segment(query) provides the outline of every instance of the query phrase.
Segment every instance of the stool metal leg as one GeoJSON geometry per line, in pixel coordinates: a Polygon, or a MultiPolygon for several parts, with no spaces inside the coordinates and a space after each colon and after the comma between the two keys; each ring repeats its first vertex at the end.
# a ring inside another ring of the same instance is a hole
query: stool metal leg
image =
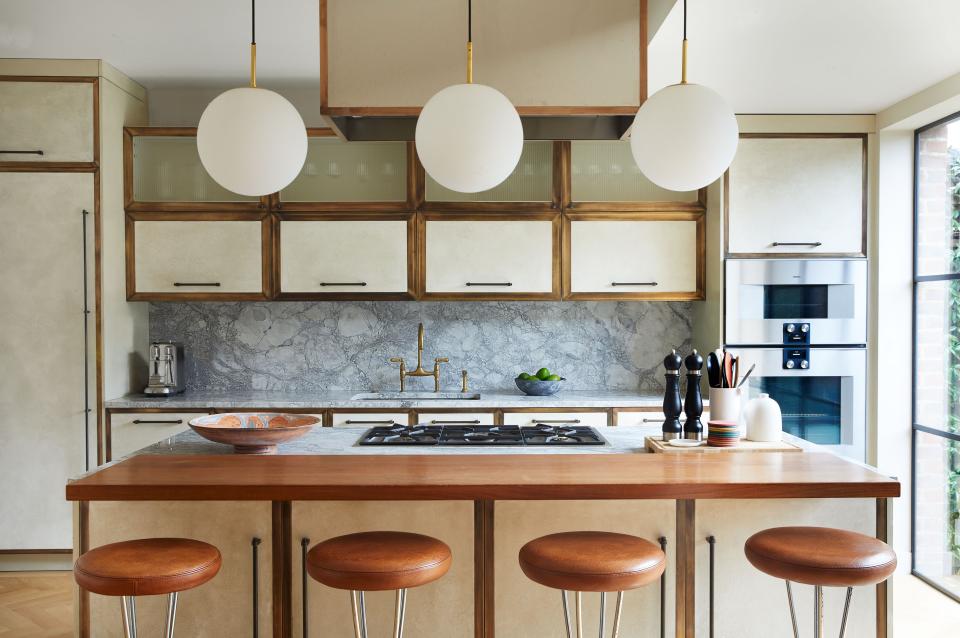
{"type": "Polygon", "coordinates": [[[178,592],[174,592],[168,595],[168,601],[166,625],[165,638],[174,638],[174,628],[176,611],[178,596],[178,592]]]}
{"type": "Polygon", "coordinates": [[[599,638],[604,638],[605,630],[605,614],[606,592],[600,592],[600,599],[599,634],[599,638]]]}
{"type": "Polygon", "coordinates": [[[121,596],[124,635],[127,638],[137,638],[136,616],[135,605],[135,597],[131,596],[121,596]]]}
{"type": "Polygon", "coordinates": [[[815,638],[823,638],[823,592],[821,586],[815,586],[814,589],[814,634],[815,638]]]}
{"type": "Polygon", "coordinates": [[[844,636],[848,615],[850,605],[853,591],[853,587],[848,587],[846,594],[845,602],[840,631],[839,638],[843,638],[844,636]]]}
{"type": "Polygon", "coordinates": [[[363,638],[358,601],[358,592],[351,589],[350,593],[351,605],[353,616],[354,634],[356,638],[363,638]]]}
{"type": "Polygon", "coordinates": [[[799,638],[799,633],[795,610],[790,580],[785,580],[788,597],[788,600],[794,638],[799,638]]]}
{"type": "Polygon", "coordinates": [[[576,626],[576,638],[582,638],[582,592],[577,591],[575,594],[575,604],[576,626]]]}
{"type": "Polygon", "coordinates": [[[619,638],[620,622],[622,611],[623,598],[624,592],[619,590],[617,597],[614,620],[612,638],[619,638]]]}
{"type": "Polygon", "coordinates": [[[570,615],[566,590],[561,590],[564,616],[564,622],[567,638],[573,638],[573,631],[572,631],[570,615]]]}
{"type": "Polygon", "coordinates": [[[362,634],[362,638],[367,638],[367,623],[365,609],[365,595],[364,591],[359,591],[360,624],[362,634]]]}
{"type": "Polygon", "coordinates": [[[406,595],[406,589],[398,589],[396,595],[395,623],[394,626],[394,638],[402,638],[406,595]]]}

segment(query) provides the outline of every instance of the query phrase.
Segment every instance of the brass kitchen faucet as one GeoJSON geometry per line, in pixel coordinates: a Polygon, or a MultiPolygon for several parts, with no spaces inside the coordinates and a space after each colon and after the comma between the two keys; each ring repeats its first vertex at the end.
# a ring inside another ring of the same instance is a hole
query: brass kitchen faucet
{"type": "Polygon", "coordinates": [[[435,358],[435,364],[432,372],[425,370],[422,365],[422,358],[424,347],[424,326],[420,322],[418,330],[418,344],[417,365],[416,369],[407,372],[404,359],[400,357],[395,357],[388,359],[392,363],[399,363],[400,387],[400,392],[405,392],[405,380],[407,376],[416,377],[433,377],[435,382],[435,387],[434,392],[440,392],[440,364],[449,362],[449,358],[443,357],[435,358]]]}

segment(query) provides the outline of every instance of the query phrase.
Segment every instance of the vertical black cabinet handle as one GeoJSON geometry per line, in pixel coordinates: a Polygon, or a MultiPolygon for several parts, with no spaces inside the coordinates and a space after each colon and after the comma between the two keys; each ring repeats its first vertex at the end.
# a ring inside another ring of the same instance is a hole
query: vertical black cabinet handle
{"type": "Polygon", "coordinates": [[[301,538],[301,581],[302,593],[301,597],[302,609],[302,638],[308,638],[308,609],[307,586],[308,583],[306,565],[308,546],[310,542],[310,538],[301,538]]]}
{"type": "Polygon", "coordinates": [[[87,220],[90,212],[82,209],[81,213],[82,227],[82,271],[83,309],[82,313],[83,321],[84,392],[84,444],[85,456],[84,461],[86,472],[90,469],[89,464],[90,454],[89,417],[91,412],[90,403],[89,380],[89,317],[91,312],[88,302],[88,277],[87,220]]]}
{"type": "Polygon", "coordinates": [[[253,637],[258,638],[259,632],[259,606],[258,602],[259,586],[259,571],[258,548],[261,543],[261,538],[255,537],[251,539],[252,555],[252,578],[253,582],[252,605],[252,615],[253,637]]]}
{"type": "MultiPolygon", "coordinates": [[[[666,603],[665,597],[666,575],[666,571],[660,576],[660,638],[665,638],[665,625],[666,603]]],[[[667,544],[667,540],[665,536],[661,536],[658,540],[662,551],[665,553],[667,544]]]]}
{"type": "Polygon", "coordinates": [[[714,611],[715,607],[714,603],[715,581],[715,548],[716,540],[714,536],[710,534],[706,539],[709,545],[709,634],[710,638],[714,638],[714,630],[715,626],[714,619],[714,611]]]}

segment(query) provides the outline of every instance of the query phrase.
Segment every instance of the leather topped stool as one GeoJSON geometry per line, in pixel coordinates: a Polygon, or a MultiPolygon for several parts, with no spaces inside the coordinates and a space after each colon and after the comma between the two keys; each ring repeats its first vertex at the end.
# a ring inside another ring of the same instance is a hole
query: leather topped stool
{"type": "Polygon", "coordinates": [[[853,587],[881,583],[892,575],[897,565],[896,555],[887,544],[873,537],[849,531],[822,527],[778,527],[755,533],[745,543],[745,554],[753,566],[764,573],[785,580],[786,584],[794,636],[799,638],[799,634],[791,589],[791,581],[814,586],[814,625],[816,638],[823,636],[823,586],[846,587],[847,591],[840,631],[840,638],[844,635],[853,587]]]}
{"type": "Polygon", "coordinates": [[[82,589],[102,595],[121,597],[124,635],[129,638],[136,638],[135,596],[168,594],[168,603],[165,635],[169,638],[173,636],[178,593],[201,585],[212,579],[220,569],[222,560],[219,550],[212,545],[196,540],[176,538],[153,538],[127,541],[109,544],[90,550],[79,557],[74,566],[75,580],[82,589]]]}
{"type": "Polygon", "coordinates": [[[452,562],[451,550],[445,543],[432,537],[405,532],[375,531],[335,537],[319,543],[308,552],[306,559],[306,570],[313,579],[330,587],[350,591],[355,636],[359,638],[367,638],[364,591],[397,590],[393,636],[402,637],[407,589],[427,584],[440,578],[447,573],[452,562]]]}
{"type": "Polygon", "coordinates": [[[583,591],[600,593],[600,637],[604,635],[606,592],[618,592],[612,638],[619,636],[624,591],[638,588],[655,581],[663,574],[666,564],[665,555],[659,546],[647,540],[626,534],[592,531],[580,531],[553,534],[538,538],[525,544],[519,552],[520,567],[526,576],[535,582],[561,591],[567,638],[573,637],[567,597],[567,590],[575,591],[576,634],[578,638],[582,635],[581,610],[581,596],[583,591]]]}

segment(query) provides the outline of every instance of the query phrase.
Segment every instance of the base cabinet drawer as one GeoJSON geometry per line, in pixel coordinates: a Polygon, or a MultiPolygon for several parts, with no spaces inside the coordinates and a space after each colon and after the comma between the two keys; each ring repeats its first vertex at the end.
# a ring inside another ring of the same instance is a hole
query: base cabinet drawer
{"type": "Polygon", "coordinates": [[[308,293],[319,295],[390,293],[406,294],[411,290],[412,282],[408,280],[408,251],[412,230],[412,218],[364,219],[359,220],[317,220],[295,221],[287,219],[280,222],[280,293],[308,293]]]}
{"type": "Polygon", "coordinates": [[[2,81],[0,85],[0,162],[94,162],[94,82],[2,81]]]}
{"type": "Polygon", "coordinates": [[[569,257],[565,266],[568,270],[565,280],[567,297],[573,299],[602,299],[606,298],[680,300],[701,298],[703,293],[703,215],[699,213],[652,214],[627,213],[598,216],[592,219],[587,215],[570,216],[566,239],[569,243],[569,257]]]}
{"type": "Polygon", "coordinates": [[[382,413],[360,412],[333,412],[331,425],[335,427],[343,426],[360,427],[379,427],[388,426],[396,424],[404,425],[408,425],[410,416],[405,412],[386,412],[382,413]]]}
{"type": "Polygon", "coordinates": [[[420,424],[458,426],[481,425],[494,425],[494,414],[490,412],[464,413],[440,413],[420,412],[416,414],[415,423],[420,424]]]}
{"type": "MultiPolygon", "coordinates": [[[[652,411],[617,411],[616,418],[617,426],[630,426],[661,427],[665,420],[665,414],[660,410],[652,411]]],[[[699,419],[706,430],[709,418],[709,410],[705,410],[699,419]]],[[[686,422],[686,416],[681,413],[680,418],[681,423],[686,422]]]]}
{"type": "Polygon", "coordinates": [[[190,420],[208,413],[206,410],[198,412],[168,413],[115,413],[110,416],[110,435],[105,456],[106,461],[116,460],[143,448],[188,430],[190,420]]]}
{"type": "Polygon", "coordinates": [[[608,422],[608,416],[606,412],[515,412],[505,411],[503,417],[505,425],[534,426],[538,424],[557,425],[571,425],[597,427],[606,427],[608,422]]]}
{"type": "Polygon", "coordinates": [[[262,249],[265,221],[255,220],[200,221],[194,218],[187,221],[138,219],[128,226],[128,232],[134,232],[133,290],[128,290],[128,297],[135,300],[148,299],[155,293],[182,295],[186,298],[199,295],[215,297],[237,295],[254,300],[264,295],[262,249]]]}

